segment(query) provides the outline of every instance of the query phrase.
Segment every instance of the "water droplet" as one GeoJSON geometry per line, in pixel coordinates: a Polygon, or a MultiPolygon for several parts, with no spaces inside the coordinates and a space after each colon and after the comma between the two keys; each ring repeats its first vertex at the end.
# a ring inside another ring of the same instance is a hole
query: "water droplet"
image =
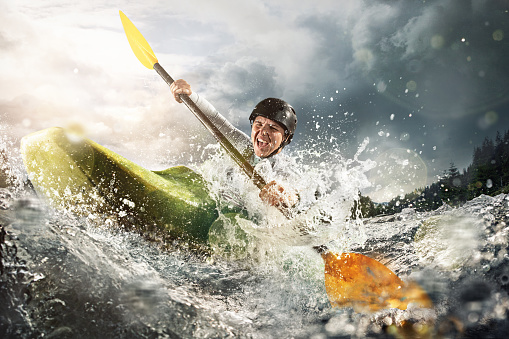
{"type": "Polygon", "coordinates": [[[443,47],[444,43],[444,38],[440,35],[434,35],[431,39],[430,43],[433,49],[439,49],[443,47]]]}
{"type": "Polygon", "coordinates": [[[506,285],[509,284],[509,274],[507,273],[503,273],[499,278],[500,282],[502,285],[506,285]]]}
{"type": "Polygon", "coordinates": [[[479,319],[479,315],[475,312],[470,312],[472,313],[469,313],[468,317],[468,321],[472,323],[476,323],[479,319]]]}
{"type": "Polygon", "coordinates": [[[404,133],[401,134],[400,139],[402,141],[407,141],[411,138],[410,137],[409,133],[404,132],[404,133]]]}
{"type": "Polygon", "coordinates": [[[31,123],[31,120],[27,118],[23,119],[22,123],[23,127],[30,127],[31,123]]]}
{"type": "MultiPolygon", "coordinates": [[[[407,82],[406,87],[408,91],[414,92],[417,88],[417,83],[413,80],[411,80],[407,82]]],[[[407,93],[406,91],[405,93],[407,93]]]]}
{"type": "Polygon", "coordinates": [[[504,36],[504,32],[500,29],[498,29],[494,31],[492,36],[495,41],[499,41],[503,40],[504,36]]]}
{"type": "Polygon", "coordinates": [[[490,179],[488,179],[486,183],[487,188],[492,188],[493,186],[493,181],[490,179]]]}

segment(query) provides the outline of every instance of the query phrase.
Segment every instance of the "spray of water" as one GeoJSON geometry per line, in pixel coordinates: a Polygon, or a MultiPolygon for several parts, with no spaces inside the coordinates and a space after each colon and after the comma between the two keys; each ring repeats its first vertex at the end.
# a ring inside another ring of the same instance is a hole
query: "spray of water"
{"type": "Polygon", "coordinates": [[[313,147],[290,154],[296,161],[294,170],[301,173],[299,180],[291,183],[291,187],[297,189],[302,194],[321,195],[306,210],[291,219],[287,219],[280,211],[263,203],[258,196],[259,191],[226,155],[218,149],[208,160],[198,166],[198,170],[209,184],[210,192],[218,202],[221,224],[220,231],[210,237],[215,254],[222,257],[256,263],[257,267],[264,267],[270,270],[282,270],[287,274],[303,274],[322,284],[323,276],[323,261],[312,249],[313,246],[325,244],[337,252],[345,252],[357,244],[363,243],[367,237],[358,211],[352,209],[354,202],[358,199],[360,190],[371,185],[365,175],[375,164],[370,160],[358,160],[370,142],[367,138],[359,147],[353,159],[345,159],[337,149],[328,152],[326,156],[313,147]],[[231,210],[242,206],[244,213],[230,214],[231,210]],[[236,205],[235,201],[242,201],[236,205]]]}
{"type": "Polygon", "coordinates": [[[12,193],[19,192],[24,186],[24,182],[26,182],[26,173],[20,156],[19,155],[19,149],[16,147],[17,141],[9,136],[8,129],[9,131],[9,126],[0,124],[0,187],[9,187],[12,193]]]}

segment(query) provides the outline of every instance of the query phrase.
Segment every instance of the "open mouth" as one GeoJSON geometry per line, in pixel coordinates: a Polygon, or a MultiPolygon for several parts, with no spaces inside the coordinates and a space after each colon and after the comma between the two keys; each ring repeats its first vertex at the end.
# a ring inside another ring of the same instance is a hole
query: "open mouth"
{"type": "Polygon", "coordinates": [[[261,138],[257,138],[256,143],[257,147],[261,149],[267,148],[270,144],[270,142],[262,139],[261,138]]]}

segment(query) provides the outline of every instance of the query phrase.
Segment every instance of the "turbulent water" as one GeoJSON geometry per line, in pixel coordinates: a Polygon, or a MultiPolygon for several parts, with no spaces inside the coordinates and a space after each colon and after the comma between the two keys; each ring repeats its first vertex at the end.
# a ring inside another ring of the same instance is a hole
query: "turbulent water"
{"type": "Polygon", "coordinates": [[[266,246],[263,254],[240,260],[228,260],[195,252],[177,244],[162,244],[145,239],[138,234],[120,230],[102,219],[81,218],[51,209],[38,199],[29,187],[22,187],[22,179],[0,190],[1,255],[0,296],[0,337],[5,338],[227,338],[416,338],[505,338],[509,332],[509,252],[508,239],[509,196],[480,197],[458,208],[443,207],[434,212],[422,213],[407,209],[398,215],[359,220],[341,226],[341,241],[331,242],[334,249],[364,253],[384,263],[403,279],[416,281],[428,292],[434,303],[434,309],[385,310],[372,314],[355,313],[352,309],[331,308],[324,289],[322,259],[308,246],[266,246]]]}

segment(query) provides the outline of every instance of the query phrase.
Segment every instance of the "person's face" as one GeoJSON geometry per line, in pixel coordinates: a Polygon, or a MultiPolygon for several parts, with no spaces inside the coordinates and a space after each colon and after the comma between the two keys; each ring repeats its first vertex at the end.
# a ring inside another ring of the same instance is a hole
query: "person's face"
{"type": "MultiPolygon", "coordinates": [[[[255,154],[260,157],[267,157],[279,147],[285,138],[285,131],[283,127],[273,120],[259,116],[255,118],[252,126],[251,137],[255,154]]],[[[276,154],[282,150],[280,149],[276,154]]]]}

